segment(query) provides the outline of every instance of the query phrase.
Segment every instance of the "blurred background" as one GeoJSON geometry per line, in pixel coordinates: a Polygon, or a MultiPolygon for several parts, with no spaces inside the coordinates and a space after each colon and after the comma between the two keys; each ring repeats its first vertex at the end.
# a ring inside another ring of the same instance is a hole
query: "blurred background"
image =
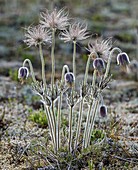
{"type": "MultiPolygon", "coordinates": [[[[12,91],[15,86],[13,83],[13,88],[8,88],[12,86],[11,80],[14,80],[14,83],[18,82],[17,73],[18,68],[22,65],[22,61],[26,58],[29,58],[32,62],[36,73],[39,80],[40,76],[41,70],[39,56],[37,48],[33,47],[29,48],[23,43],[25,30],[23,29],[33,24],[39,24],[39,16],[40,12],[46,8],[50,10],[56,7],[56,8],[60,9],[65,6],[69,12],[69,17],[74,18],[77,20],[88,23],[88,31],[92,34],[98,34],[98,36],[102,36],[105,38],[113,37],[113,47],[118,46],[124,51],[128,53],[131,61],[134,60],[134,66],[138,68],[138,62],[136,65],[135,63],[138,58],[138,0],[129,1],[131,0],[26,0],[0,0],[0,77],[1,83],[0,87],[2,96],[5,96],[7,92],[7,89],[12,91]]],[[[57,39],[56,44],[56,78],[59,78],[61,74],[61,69],[64,64],[68,64],[72,69],[72,43],[67,43],[65,44],[57,39]]],[[[84,73],[85,65],[87,58],[87,52],[85,49],[87,46],[88,41],[84,41],[84,42],[77,45],[77,72],[78,76],[84,73]]],[[[113,63],[113,67],[112,72],[115,79],[121,79],[137,80],[138,76],[137,69],[134,68],[130,75],[123,73],[116,64],[116,61],[114,57],[113,63]]],[[[46,75],[48,80],[50,80],[51,69],[50,52],[50,47],[45,46],[43,50],[46,62],[46,75]]],[[[90,67],[90,68],[92,72],[93,67],[90,67]]]]}

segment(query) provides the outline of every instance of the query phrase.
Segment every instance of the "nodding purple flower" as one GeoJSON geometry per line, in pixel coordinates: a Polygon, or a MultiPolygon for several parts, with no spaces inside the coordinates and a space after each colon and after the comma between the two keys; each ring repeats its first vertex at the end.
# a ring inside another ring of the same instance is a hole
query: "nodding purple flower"
{"type": "Polygon", "coordinates": [[[27,79],[29,75],[29,71],[27,67],[20,67],[18,71],[18,78],[21,79],[27,79]]]}
{"type": "Polygon", "coordinates": [[[120,53],[117,55],[117,64],[123,66],[127,66],[130,62],[128,55],[124,52],[120,53]]]}
{"type": "Polygon", "coordinates": [[[69,86],[73,86],[75,81],[75,77],[73,73],[71,72],[69,72],[65,74],[65,81],[69,86]]]}
{"type": "Polygon", "coordinates": [[[97,58],[93,61],[93,65],[94,69],[95,69],[99,72],[97,73],[103,74],[103,72],[105,69],[105,64],[102,58],[97,58]]]}
{"type": "Polygon", "coordinates": [[[107,113],[107,107],[105,105],[101,105],[103,106],[100,106],[100,113],[101,117],[106,117],[107,113]]]}

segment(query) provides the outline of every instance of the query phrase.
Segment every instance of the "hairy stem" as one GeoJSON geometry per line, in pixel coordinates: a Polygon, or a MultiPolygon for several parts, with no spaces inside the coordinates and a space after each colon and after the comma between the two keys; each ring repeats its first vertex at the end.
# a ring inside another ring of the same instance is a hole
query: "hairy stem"
{"type": "Polygon", "coordinates": [[[23,63],[23,68],[27,62],[28,62],[30,69],[32,78],[34,83],[36,83],[36,80],[33,68],[31,61],[29,59],[25,59],[23,63]]]}
{"type": "MultiPolygon", "coordinates": [[[[83,108],[84,96],[82,96],[82,99],[80,105],[79,114],[78,123],[76,136],[75,147],[77,146],[80,133],[82,121],[83,108]]],[[[87,82],[88,76],[89,67],[90,63],[91,55],[89,55],[86,66],[84,79],[83,86],[85,87],[87,82]]]]}
{"type": "Polygon", "coordinates": [[[54,117],[53,112],[52,112],[50,107],[47,107],[47,109],[50,115],[52,128],[54,139],[55,140],[56,140],[55,135],[55,125],[54,121],[55,121],[54,117]]]}
{"type": "Polygon", "coordinates": [[[89,122],[91,114],[92,104],[91,104],[88,110],[88,112],[86,122],[84,133],[83,138],[83,149],[85,146],[87,135],[89,124],[89,122]]]}
{"type": "MultiPolygon", "coordinates": [[[[59,149],[60,145],[60,133],[61,119],[61,113],[62,101],[63,91],[61,90],[59,98],[58,107],[57,122],[56,128],[57,140],[57,151],[59,149]]],[[[67,65],[64,65],[62,71],[61,84],[61,88],[62,88],[64,80],[64,76],[66,71],[69,72],[69,69],[67,65]]]]}
{"type": "Polygon", "coordinates": [[[73,41],[73,73],[76,78],[76,41],[73,41]]]}
{"type": "Polygon", "coordinates": [[[96,75],[97,71],[98,70],[94,69],[92,81],[92,87],[95,91],[96,78],[96,75]]]}
{"type": "Polygon", "coordinates": [[[53,142],[54,147],[54,151],[56,149],[55,146],[55,140],[54,135],[53,122],[50,111],[49,106],[44,105],[47,118],[48,118],[48,125],[50,130],[50,134],[53,142]]]}
{"type": "Polygon", "coordinates": [[[79,111],[79,115],[77,127],[76,137],[75,142],[75,149],[77,147],[79,140],[78,142],[79,139],[81,127],[82,120],[83,108],[84,96],[81,101],[79,111]]]}
{"type": "Polygon", "coordinates": [[[54,101],[52,101],[51,111],[51,115],[53,119],[53,123],[54,135],[55,140],[56,144],[55,148],[56,146],[56,153],[57,151],[57,145],[56,132],[56,117],[54,109],[54,101]]]}
{"type": "Polygon", "coordinates": [[[109,55],[108,62],[107,63],[106,70],[104,75],[104,79],[106,79],[108,76],[110,69],[111,62],[113,53],[115,53],[113,52],[117,50],[120,54],[122,52],[120,48],[116,47],[112,49],[109,55]]]}
{"type": "MultiPolygon", "coordinates": [[[[51,81],[52,91],[52,97],[53,99],[54,91],[54,86],[55,72],[55,58],[54,54],[55,50],[55,34],[56,30],[54,28],[52,31],[52,44],[51,55],[52,69],[51,81]]],[[[54,135],[56,143],[56,153],[57,151],[57,147],[56,132],[56,118],[54,110],[54,101],[52,101],[51,112],[53,119],[54,125],[53,129],[54,127],[54,135]]]]}
{"type": "Polygon", "coordinates": [[[73,111],[73,107],[70,107],[69,121],[69,152],[72,152],[72,123],[73,111]]]}
{"type": "Polygon", "coordinates": [[[51,81],[52,89],[52,93],[54,90],[54,86],[55,72],[55,58],[54,54],[55,48],[55,31],[57,30],[53,29],[52,32],[52,45],[51,54],[52,66],[52,70],[51,81]]]}
{"type": "Polygon", "coordinates": [[[39,52],[41,60],[42,70],[42,79],[44,87],[44,90],[46,90],[46,83],[45,70],[45,63],[43,55],[42,46],[41,42],[40,44],[39,42],[39,52]]]}
{"type": "MultiPolygon", "coordinates": [[[[85,128],[83,140],[83,147],[85,147],[85,144],[88,137],[88,132],[87,134],[88,130],[88,129],[90,125],[90,119],[92,115],[91,114],[93,102],[93,99],[89,108],[89,110],[87,116],[85,128]]],[[[92,86],[92,87],[95,91],[96,78],[96,74],[97,72],[96,68],[93,73],[92,86]]]]}
{"type": "Polygon", "coordinates": [[[89,66],[90,64],[91,55],[88,56],[90,57],[88,57],[85,71],[84,82],[84,87],[86,85],[88,77],[89,66]]]}
{"type": "Polygon", "coordinates": [[[91,108],[94,108],[90,111],[92,111],[91,115],[92,115],[90,123],[90,126],[88,130],[88,136],[86,140],[86,143],[85,148],[88,147],[89,143],[90,144],[91,135],[93,131],[94,124],[96,116],[97,110],[98,105],[99,101],[97,98],[94,102],[94,107],[91,108]]]}
{"type": "Polygon", "coordinates": [[[58,109],[57,122],[56,132],[57,136],[57,151],[59,149],[60,145],[60,134],[61,120],[61,108],[62,104],[61,106],[62,102],[62,91],[60,94],[58,105],[58,109]]]}
{"type": "Polygon", "coordinates": [[[65,72],[67,71],[68,74],[69,70],[69,67],[66,65],[64,65],[62,71],[61,84],[63,84],[65,72]]]}

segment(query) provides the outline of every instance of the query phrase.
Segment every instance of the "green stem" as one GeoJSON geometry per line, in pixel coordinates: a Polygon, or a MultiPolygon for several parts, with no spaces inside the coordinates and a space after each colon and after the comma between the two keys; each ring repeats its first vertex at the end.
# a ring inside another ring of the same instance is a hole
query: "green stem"
{"type": "Polygon", "coordinates": [[[120,48],[116,47],[112,49],[109,55],[108,62],[107,63],[106,70],[104,75],[104,79],[106,79],[108,76],[110,69],[111,62],[113,53],[115,53],[113,52],[117,50],[120,54],[122,52],[120,48]]]}
{"type": "Polygon", "coordinates": [[[40,44],[39,42],[39,51],[41,60],[42,70],[42,79],[44,87],[44,91],[46,88],[46,83],[45,70],[45,63],[43,55],[42,46],[41,42],[40,44]]]}
{"type": "Polygon", "coordinates": [[[73,73],[76,79],[76,41],[73,41],[73,73]]]}
{"type": "Polygon", "coordinates": [[[28,62],[30,69],[32,78],[34,83],[36,83],[37,82],[35,76],[32,64],[30,60],[29,59],[25,59],[23,63],[23,67],[25,67],[25,64],[28,62]]]}
{"type": "Polygon", "coordinates": [[[52,70],[51,81],[52,89],[52,93],[54,90],[54,86],[55,72],[55,58],[54,54],[55,48],[55,34],[56,30],[54,28],[52,31],[52,45],[51,54],[52,66],[52,70]]]}
{"type": "Polygon", "coordinates": [[[99,100],[95,100],[94,105],[94,109],[92,106],[93,109],[90,110],[94,112],[91,113],[92,116],[89,129],[88,132],[88,136],[86,142],[85,148],[88,147],[88,146],[90,142],[91,136],[93,129],[96,116],[98,104],[99,102],[99,100]]]}

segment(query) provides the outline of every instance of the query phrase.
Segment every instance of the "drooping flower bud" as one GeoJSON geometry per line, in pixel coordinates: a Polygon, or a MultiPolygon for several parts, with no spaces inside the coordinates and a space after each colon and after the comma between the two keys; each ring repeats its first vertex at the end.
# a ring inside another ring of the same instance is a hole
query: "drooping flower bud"
{"type": "Polygon", "coordinates": [[[105,69],[105,64],[102,58],[97,58],[93,61],[93,65],[94,69],[96,69],[97,70],[99,74],[103,74],[103,73],[105,69]]]}
{"type": "Polygon", "coordinates": [[[28,78],[29,74],[29,71],[27,67],[20,67],[18,71],[18,78],[23,80],[28,78]]]}
{"type": "Polygon", "coordinates": [[[101,117],[106,117],[107,113],[107,107],[105,105],[101,105],[103,106],[100,106],[100,113],[101,117]]]}
{"type": "Polygon", "coordinates": [[[128,70],[127,69],[127,67],[130,62],[128,55],[124,52],[120,53],[117,55],[117,64],[121,66],[124,71],[128,70]]]}
{"type": "Polygon", "coordinates": [[[73,73],[71,72],[69,72],[65,74],[65,81],[68,85],[72,87],[73,86],[75,81],[75,77],[73,73]]]}

